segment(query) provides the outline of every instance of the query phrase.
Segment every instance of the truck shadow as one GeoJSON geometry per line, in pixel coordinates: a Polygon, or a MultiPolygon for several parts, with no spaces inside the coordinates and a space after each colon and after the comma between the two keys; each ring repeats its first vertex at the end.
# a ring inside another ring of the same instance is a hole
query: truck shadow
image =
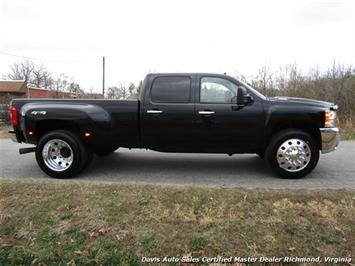
{"type": "Polygon", "coordinates": [[[208,181],[212,179],[239,179],[237,178],[257,179],[266,177],[274,179],[276,178],[270,171],[264,161],[256,155],[252,154],[244,155],[235,155],[231,157],[223,154],[185,154],[163,153],[148,151],[122,151],[120,150],[106,157],[95,157],[88,169],[79,176],[82,178],[95,178],[99,177],[103,179],[134,181],[144,181],[165,180],[164,182],[171,181],[181,183],[191,178],[195,179],[197,178],[201,181],[208,181]]]}

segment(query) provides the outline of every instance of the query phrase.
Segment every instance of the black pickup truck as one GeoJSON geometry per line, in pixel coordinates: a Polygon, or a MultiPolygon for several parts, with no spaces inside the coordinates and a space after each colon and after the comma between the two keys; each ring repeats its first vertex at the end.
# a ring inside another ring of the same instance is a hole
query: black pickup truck
{"type": "Polygon", "coordinates": [[[335,150],[340,140],[339,130],[336,126],[336,115],[337,105],[327,102],[298,98],[280,97],[268,98],[261,94],[250,86],[227,75],[198,73],[187,73],[183,74],[147,74],[138,100],[94,100],[62,99],[15,99],[11,102],[10,111],[13,128],[10,132],[14,141],[35,144],[34,148],[21,148],[20,153],[35,151],[37,163],[44,172],[53,177],[60,178],[69,178],[77,174],[89,164],[94,154],[101,156],[109,154],[121,147],[150,149],[163,152],[203,153],[224,153],[230,155],[238,153],[255,153],[264,158],[274,172],[285,178],[300,178],[312,171],[318,162],[320,150],[325,153],[335,150]]]}

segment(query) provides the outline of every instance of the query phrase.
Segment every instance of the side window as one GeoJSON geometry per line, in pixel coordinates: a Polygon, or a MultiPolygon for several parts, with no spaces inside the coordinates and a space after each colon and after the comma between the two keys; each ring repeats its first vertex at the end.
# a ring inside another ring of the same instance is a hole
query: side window
{"type": "Polygon", "coordinates": [[[190,102],[191,79],[188,77],[157,77],[153,82],[151,93],[151,98],[152,102],[163,103],[186,103],[190,102]]]}
{"type": "Polygon", "coordinates": [[[232,103],[233,98],[237,97],[237,85],[233,83],[226,79],[214,77],[204,77],[201,79],[200,92],[200,103],[232,103]]]}

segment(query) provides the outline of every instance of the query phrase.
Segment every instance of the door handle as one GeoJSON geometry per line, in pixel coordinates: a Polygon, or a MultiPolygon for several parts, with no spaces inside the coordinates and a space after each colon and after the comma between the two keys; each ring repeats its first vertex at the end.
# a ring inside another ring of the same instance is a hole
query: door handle
{"type": "Polygon", "coordinates": [[[198,114],[203,115],[211,115],[216,113],[213,111],[199,111],[198,114]]]}
{"type": "Polygon", "coordinates": [[[152,114],[159,114],[164,112],[160,110],[159,110],[147,110],[147,113],[152,114]]]}

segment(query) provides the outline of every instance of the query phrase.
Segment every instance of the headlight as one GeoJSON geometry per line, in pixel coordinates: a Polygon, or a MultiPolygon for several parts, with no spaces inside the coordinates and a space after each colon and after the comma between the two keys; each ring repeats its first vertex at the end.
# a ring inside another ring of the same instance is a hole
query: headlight
{"type": "Polygon", "coordinates": [[[335,125],[336,115],[336,111],[325,111],[325,127],[334,127],[335,125]]]}

